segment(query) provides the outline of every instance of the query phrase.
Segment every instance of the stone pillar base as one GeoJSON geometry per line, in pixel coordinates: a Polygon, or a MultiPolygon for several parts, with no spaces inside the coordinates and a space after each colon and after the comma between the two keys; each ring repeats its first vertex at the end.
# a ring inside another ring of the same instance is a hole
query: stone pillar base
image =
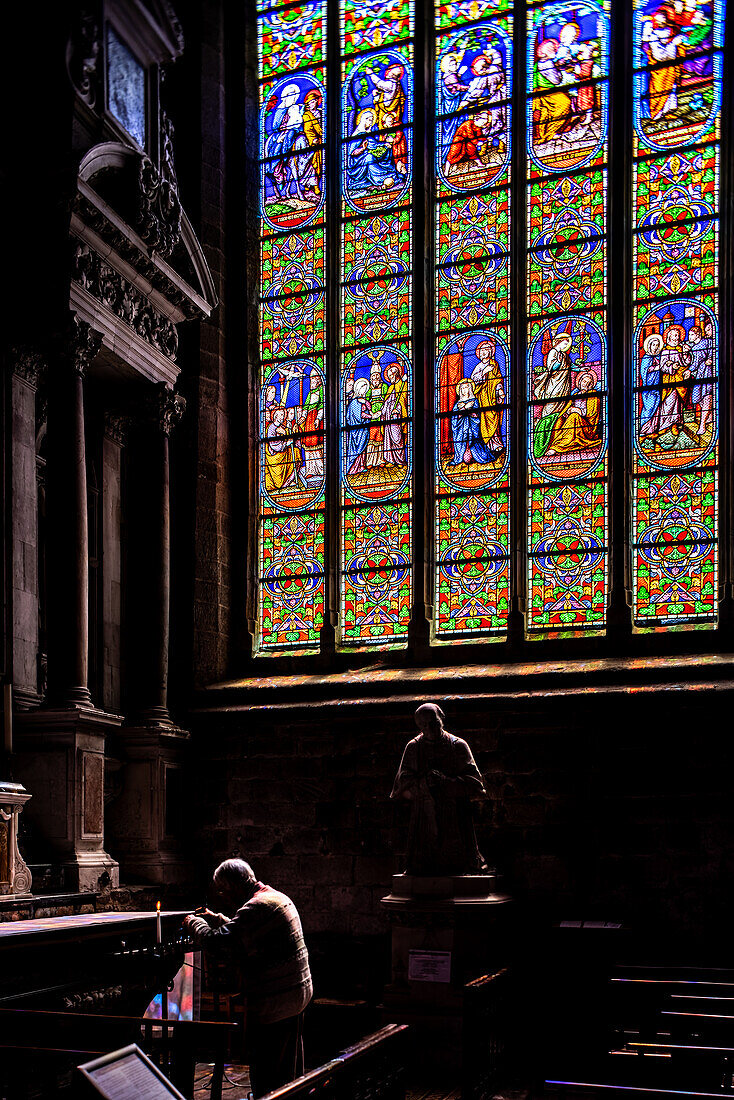
{"type": "Polygon", "coordinates": [[[384,992],[383,1023],[399,1022],[413,1025],[416,1047],[423,1062],[441,1070],[456,1072],[461,1070],[467,983],[508,966],[510,954],[510,930],[511,898],[500,892],[495,875],[432,876],[393,875],[391,894],[381,900],[392,929],[392,980],[384,992]]]}
{"type": "Polygon", "coordinates": [[[34,797],[28,812],[29,823],[33,824],[38,846],[45,850],[36,856],[50,858],[64,868],[65,881],[70,889],[90,891],[119,885],[119,865],[105,850],[104,780],[105,776],[105,738],[121,724],[121,717],[90,708],[39,709],[16,715],[17,745],[14,767],[19,777],[32,784],[34,797]]]}
{"type": "Polygon", "coordinates": [[[126,882],[170,883],[177,884],[184,882],[190,877],[190,865],[186,857],[180,834],[182,822],[188,817],[183,782],[185,757],[190,739],[189,732],[175,727],[166,728],[140,727],[122,727],[116,739],[116,749],[122,761],[118,778],[118,792],[107,808],[108,830],[126,882]]]}

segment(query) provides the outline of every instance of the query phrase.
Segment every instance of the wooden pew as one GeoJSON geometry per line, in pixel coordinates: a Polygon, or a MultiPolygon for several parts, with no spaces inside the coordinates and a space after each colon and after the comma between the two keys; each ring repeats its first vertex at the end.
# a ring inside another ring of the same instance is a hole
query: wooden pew
{"type": "Polygon", "coordinates": [[[212,1062],[214,1066],[211,1087],[211,1100],[221,1100],[224,1065],[234,1024],[203,1021],[168,1021],[134,1017],[13,1009],[0,1009],[0,1053],[2,1057],[2,1073],[12,1088],[17,1086],[18,1068],[24,1076],[30,1055],[36,1054],[52,1067],[61,1068],[136,1042],[183,1093],[193,1095],[196,1061],[212,1062]]]}
{"type": "Polygon", "coordinates": [[[463,990],[464,996],[462,1039],[462,1100],[483,1100],[493,1096],[506,1056],[509,1030],[510,994],[510,976],[508,968],[504,968],[494,973],[483,975],[465,985],[463,990]]]}
{"type": "Polygon", "coordinates": [[[405,1068],[407,1057],[407,1025],[392,1024],[348,1047],[330,1061],[267,1095],[267,1100],[404,1100],[406,1091],[405,1068]]]}

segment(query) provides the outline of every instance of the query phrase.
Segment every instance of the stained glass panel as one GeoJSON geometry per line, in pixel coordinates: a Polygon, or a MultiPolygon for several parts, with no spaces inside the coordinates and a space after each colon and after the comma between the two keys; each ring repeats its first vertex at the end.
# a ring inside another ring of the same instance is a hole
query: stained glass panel
{"type": "Polygon", "coordinates": [[[527,462],[528,470],[526,629],[530,636],[604,629],[608,594],[608,457],[606,181],[608,102],[609,3],[582,0],[571,4],[543,3],[529,9],[527,54],[528,242],[527,462]]]}
{"type": "Polygon", "coordinates": [[[345,646],[397,646],[406,644],[412,604],[413,384],[412,313],[413,245],[411,215],[413,149],[413,9],[410,0],[342,0],[342,61],[341,184],[342,206],[341,244],[340,475],[340,643],[345,646]]]}
{"type": "Polygon", "coordinates": [[[633,187],[634,341],[630,387],[632,394],[632,487],[631,498],[633,615],[637,629],[662,629],[681,624],[715,624],[718,614],[718,264],[719,150],[723,5],[700,2],[680,9],[639,2],[635,6],[635,163],[633,187]]]}
{"type": "Polygon", "coordinates": [[[323,0],[311,0],[301,5],[269,10],[259,18],[260,100],[261,259],[258,482],[259,519],[258,540],[258,646],[263,650],[318,649],[325,605],[324,513],[326,468],[325,327],[324,116],[326,101],[323,66],[326,16],[323,0]]]}
{"type": "Polygon", "coordinates": [[[510,353],[510,195],[512,60],[512,17],[506,5],[436,4],[435,127],[437,198],[435,209],[435,369],[434,594],[434,636],[445,640],[479,636],[501,640],[506,634],[510,602],[510,472],[512,363],[510,353]]]}
{"type": "Polygon", "coordinates": [[[108,23],[106,40],[107,60],[106,68],[107,86],[107,106],[112,115],[135,140],[141,148],[145,149],[147,132],[146,119],[146,71],[138,59],[118,35],[112,26],[108,23]]]}

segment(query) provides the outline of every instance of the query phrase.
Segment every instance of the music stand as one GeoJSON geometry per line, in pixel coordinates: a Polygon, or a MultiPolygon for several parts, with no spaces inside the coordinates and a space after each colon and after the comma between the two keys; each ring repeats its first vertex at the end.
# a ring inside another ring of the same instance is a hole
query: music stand
{"type": "Polygon", "coordinates": [[[171,1083],[135,1043],[78,1066],[78,1070],[93,1092],[109,1100],[188,1100],[171,1083]]]}

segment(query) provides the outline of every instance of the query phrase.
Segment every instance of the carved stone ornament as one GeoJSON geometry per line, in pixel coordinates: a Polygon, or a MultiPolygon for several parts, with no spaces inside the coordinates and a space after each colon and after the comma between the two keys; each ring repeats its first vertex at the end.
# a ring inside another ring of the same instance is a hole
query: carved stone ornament
{"type": "Polygon", "coordinates": [[[165,111],[161,111],[161,124],[160,128],[161,144],[161,173],[177,191],[178,186],[175,168],[174,147],[174,136],[175,132],[173,123],[165,111]]]}
{"type": "Polygon", "coordinates": [[[75,280],[141,337],[174,362],[178,348],[178,334],[176,325],[156,309],[147,297],[110,266],[84,242],[79,242],[75,250],[72,273],[75,280]]]}
{"type": "Polygon", "coordinates": [[[166,388],[164,384],[160,384],[147,398],[149,415],[152,421],[164,434],[169,435],[174,427],[179,424],[186,410],[186,401],[182,396],[166,388]]]}
{"type": "Polygon", "coordinates": [[[108,410],[104,415],[104,432],[105,436],[121,446],[125,445],[128,438],[130,421],[128,417],[108,410]]]}
{"type": "Polygon", "coordinates": [[[45,359],[41,352],[34,348],[25,346],[11,348],[10,357],[13,373],[30,386],[37,389],[43,379],[46,369],[45,359]]]}
{"type": "Polygon", "coordinates": [[[175,282],[169,279],[152,261],[149,256],[143,253],[88,197],[77,194],[75,201],[75,211],[83,222],[92,229],[124,259],[126,260],[173,304],[179,307],[188,318],[199,317],[198,309],[175,282]]]}
{"type": "Polygon", "coordinates": [[[31,872],[22,857],[18,848],[18,819],[26,803],[31,797],[22,785],[10,782],[0,782],[0,895],[5,896],[27,895],[30,891],[32,880],[31,872]]]}
{"type": "Polygon", "coordinates": [[[162,175],[150,159],[143,155],[139,159],[138,182],[139,186],[137,222],[136,227],[143,241],[161,257],[169,257],[179,242],[181,231],[181,205],[174,184],[162,175]]]}
{"type": "Polygon", "coordinates": [[[77,373],[84,376],[99,350],[102,342],[102,334],[96,331],[86,322],[74,316],[67,330],[65,342],[65,351],[69,361],[77,373]]]}
{"type": "Polygon", "coordinates": [[[99,94],[98,60],[101,47],[99,24],[95,15],[87,10],[82,10],[77,14],[76,23],[67,47],[67,69],[72,85],[79,96],[90,108],[94,108],[99,94]]]}

